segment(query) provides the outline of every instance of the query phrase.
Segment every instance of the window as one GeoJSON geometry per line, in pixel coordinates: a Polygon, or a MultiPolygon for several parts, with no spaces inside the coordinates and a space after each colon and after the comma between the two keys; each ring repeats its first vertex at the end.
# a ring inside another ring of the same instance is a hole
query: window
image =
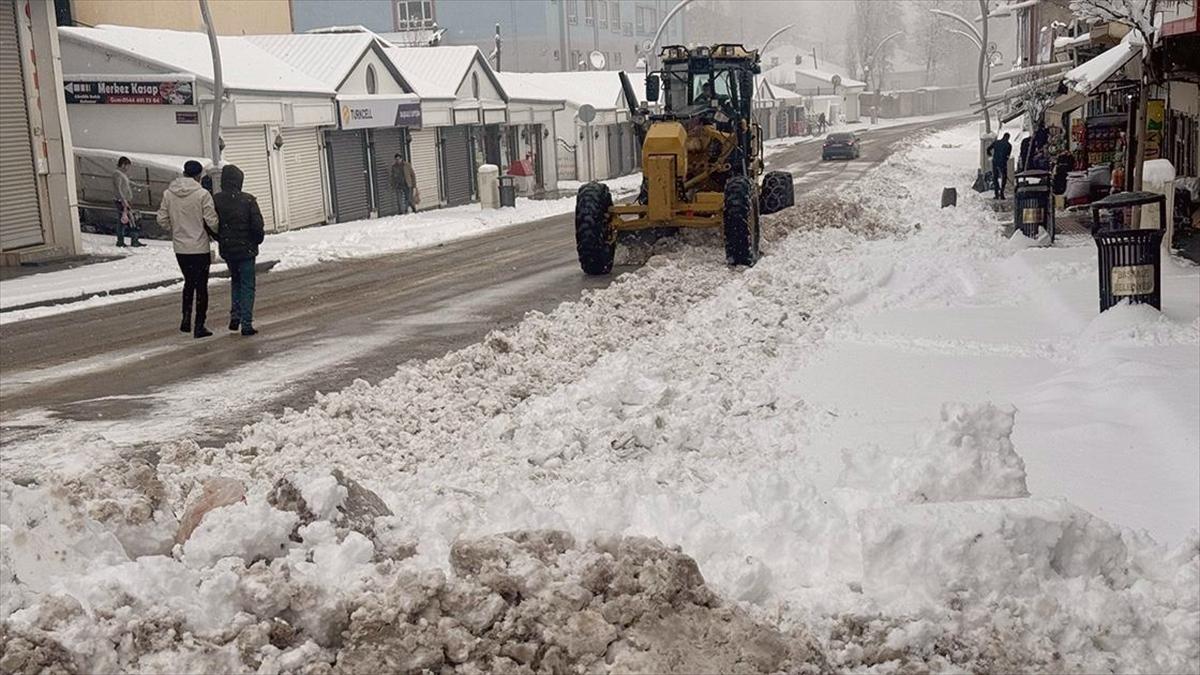
{"type": "Polygon", "coordinates": [[[435,24],[434,5],[433,0],[396,0],[395,9],[396,30],[401,31],[428,28],[432,28],[435,24]]]}
{"type": "Polygon", "coordinates": [[[633,36],[633,24],[630,22],[624,22],[622,25],[622,31],[625,36],[633,36]]]}
{"type": "Polygon", "coordinates": [[[610,5],[609,15],[611,22],[612,32],[617,33],[621,31],[621,23],[620,4],[619,0],[614,0],[610,5]]]}
{"type": "Polygon", "coordinates": [[[646,8],[640,6],[635,8],[635,13],[636,29],[639,34],[645,34],[645,22],[646,8]]]}
{"type": "Polygon", "coordinates": [[[585,25],[594,25],[595,21],[596,7],[596,0],[584,0],[585,14],[585,25]]]}
{"type": "Polygon", "coordinates": [[[566,6],[567,20],[569,24],[578,24],[578,0],[566,0],[566,6]]]}
{"type": "Polygon", "coordinates": [[[569,70],[577,70],[581,68],[580,64],[583,62],[582,53],[580,50],[571,50],[571,61],[569,65],[569,70]]]}
{"type": "Polygon", "coordinates": [[[608,24],[608,3],[604,0],[598,0],[598,27],[602,29],[607,28],[608,24]]]}
{"type": "Polygon", "coordinates": [[[365,78],[366,82],[366,90],[368,94],[377,94],[377,79],[375,70],[373,65],[369,64],[367,66],[365,78]]]}
{"type": "Polygon", "coordinates": [[[652,35],[656,32],[659,26],[656,10],[651,8],[645,8],[646,18],[646,34],[652,35]]]}
{"type": "Polygon", "coordinates": [[[612,65],[618,67],[622,65],[622,54],[619,50],[613,53],[613,61],[612,65]]]}
{"type": "Polygon", "coordinates": [[[479,78],[477,73],[472,73],[472,93],[474,98],[478,100],[480,97],[480,91],[479,78]]]}

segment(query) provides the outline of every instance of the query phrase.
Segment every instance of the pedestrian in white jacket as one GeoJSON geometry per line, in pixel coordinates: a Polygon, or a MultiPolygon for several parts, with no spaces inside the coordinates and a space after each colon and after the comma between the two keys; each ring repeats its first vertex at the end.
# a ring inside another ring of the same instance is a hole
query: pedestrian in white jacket
{"type": "Polygon", "coordinates": [[[217,235],[218,221],[212,196],[200,183],[203,167],[198,161],[190,160],[184,164],[184,175],[174,180],[164,192],[157,218],[160,225],[171,231],[174,251],[184,279],[182,298],[182,320],[180,326],[182,332],[192,332],[195,339],[213,335],[205,326],[208,302],[207,286],[211,261],[211,241],[217,235]],[[192,322],[193,297],[195,304],[195,323],[192,322]]]}

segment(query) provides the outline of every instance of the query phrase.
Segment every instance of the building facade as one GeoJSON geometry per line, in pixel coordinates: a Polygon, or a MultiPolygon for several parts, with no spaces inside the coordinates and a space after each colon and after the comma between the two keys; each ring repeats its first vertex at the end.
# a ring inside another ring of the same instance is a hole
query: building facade
{"type": "MultiPolygon", "coordinates": [[[[83,26],[116,25],[184,30],[196,30],[203,25],[198,2],[183,2],[177,0],[53,0],[58,26],[83,26]]],[[[289,0],[208,0],[217,32],[224,35],[287,33],[293,32],[289,0]]],[[[336,3],[350,5],[354,3],[336,3]]]]}
{"type": "Polygon", "coordinates": [[[76,206],[71,134],[67,120],[64,92],[57,84],[61,79],[59,47],[52,5],[46,0],[0,0],[0,144],[3,148],[0,158],[0,205],[0,264],[16,264],[76,255],[82,250],[76,206]]]}
{"type": "MultiPolygon", "coordinates": [[[[536,3],[530,0],[368,0],[349,3],[338,0],[292,0],[292,18],[297,32],[335,25],[358,24],[380,33],[413,33],[437,27],[444,31],[443,44],[476,46],[495,63],[496,28],[499,24],[501,43],[498,70],[533,72],[633,69],[645,45],[649,43],[676,0],[548,0],[536,3]]],[[[685,14],[681,12],[670,21],[659,41],[659,45],[686,43],[685,14]]]]}

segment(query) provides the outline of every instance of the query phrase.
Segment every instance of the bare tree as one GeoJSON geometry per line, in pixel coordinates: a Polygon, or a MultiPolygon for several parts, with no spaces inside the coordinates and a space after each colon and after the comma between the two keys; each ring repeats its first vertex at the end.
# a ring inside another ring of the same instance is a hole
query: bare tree
{"type": "MultiPolygon", "coordinates": [[[[1136,142],[1127,151],[1132,158],[1133,175],[1131,183],[1132,190],[1141,190],[1145,147],[1147,139],[1146,126],[1148,98],[1148,86],[1151,72],[1150,50],[1153,44],[1155,32],[1154,18],[1158,10],[1159,0],[1071,0],[1070,7],[1075,14],[1083,19],[1100,23],[1110,22],[1129,26],[1141,43],[1141,85],[1139,89],[1138,106],[1136,120],[1136,142]]],[[[1140,210],[1135,210],[1135,219],[1140,214],[1140,210]]]]}
{"type": "Polygon", "coordinates": [[[933,9],[948,9],[949,3],[945,0],[931,0],[915,5],[916,11],[909,17],[913,27],[908,33],[916,37],[917,54],[921,59],[925,69],[925,85],[934,84],[945,64],[945,58],[949,54],[951,45],[946,33],[947,26],[945,18],[929,11],[933,9]]]}
{"type": "Polygon", "coordinates": [[[882,76],[892,49],[891,45],[885,45],[875,57],[876,64],[870,63],[872,55],[883,39],[895,30],[900,13],[897,0],[855,0],[851,33],[850,48],[847,55],[854,57],[845,64],[856,78],[872,78],[876,89],[880,86],[882,76]]]}

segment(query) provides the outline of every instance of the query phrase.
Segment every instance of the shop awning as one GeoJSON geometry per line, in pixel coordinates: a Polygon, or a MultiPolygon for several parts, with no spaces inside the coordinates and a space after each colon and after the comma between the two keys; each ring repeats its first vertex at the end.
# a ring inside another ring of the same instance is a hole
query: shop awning
{"type": "Polygon", "coordinates": [[[1119,44],[1107,50],[1096,57],[1072,69],[1063,75],[1063,80],[1067,87],[1080,94],[1088,95],[1119,71],[1142,49],[1142,44],[1134,32],[1130,32],[1119,44]]]}
{"type": "Polygon", "coordinates": [[[993,82],[1003,81],[1020,78],[1031,77],[1043,77],[1047,75],[1071,69],[1073,65],[1068,61],[1042,64],[1014,69],[1010,71],[996,75],[992,79],[993,82]]]}

